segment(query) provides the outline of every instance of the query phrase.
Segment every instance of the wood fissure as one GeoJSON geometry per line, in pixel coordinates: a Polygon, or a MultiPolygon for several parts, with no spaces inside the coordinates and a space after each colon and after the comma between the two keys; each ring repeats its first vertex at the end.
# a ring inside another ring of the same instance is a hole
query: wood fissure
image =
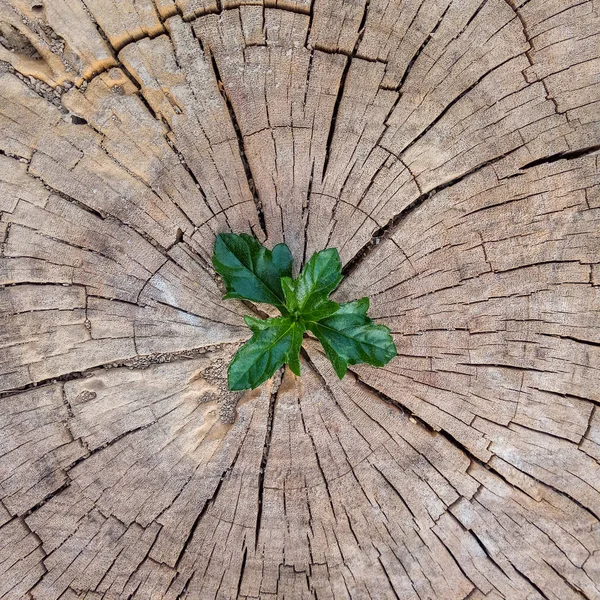
{"type": "Polygon", "coordinates": [[[240,155],[246,176],[255,204],[261,230],[264,236],[268,235],[261,201],[257,191],[254,185],[254,179],[246,155],[243,136],[236,116],[219,71],[214,55],[208,52],[212,67],[216,77],[219,89],[227,107],[236,136],[240,155]]]}
{"type": "Polygon", "coordinates": [[[32,3],[4,0],[0,2],[0,557],[0,598],[50,600],[83,598],[260,599],[390,598],[446,600],[599,598],[600,516],[600,86],[600,13],[596,2],[544,0],[287,0],[282,3],[229,0],[62,0],[32,3]],[[304,339],[299,379],[286,368],[254,392],[229,392],[226,372],[236,350],[251,336],[242,318],[275,316],[263,305],[228,300],[210,262],[216,234],[227,231],[252,233],[269,247],[284,241],[294,254],[296,272],[313,252],[332,246],[340,250],[345,278],[332,297],[341,303],[368,296],[373,320],[390,328],[399,353],[382,369],[355,364],[341,381],[313,336],[304,339]]]}
{"type": "Polygon", "coordinates": [[[381,240],[392,236],[394,232],[409,215],[418,208],[426,201],[445,189],[455,185],[477,172],[483,167],[499,162],[507,157],[505,155],[492,160],[487,163],[461,175],[455,179],[444,183],[437,187],[427,192],[423,193],[409,204],[399,213],[391,218],[387,224],[381,227],[372,234],[372,239],[362,248],[344,266],[343,270],[344,276],[348,277],[356,269],[357,265],[366,259],[367,255],[375,249],[380,244],[381,240]]]}

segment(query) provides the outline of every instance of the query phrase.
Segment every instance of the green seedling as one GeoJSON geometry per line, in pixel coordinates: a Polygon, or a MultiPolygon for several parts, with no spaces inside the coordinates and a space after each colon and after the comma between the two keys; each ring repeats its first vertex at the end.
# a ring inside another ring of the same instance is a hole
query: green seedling
{"type": "Polygon", "coordinates": [[[270,304],[279,310],[281,316],[264,320],[248,316],[244,318],[253,335],[236,353],[228,369],[228,385],[231,390],[254,389],[273,376],[277,369],[286,363],[295,375],[300,376],[300,351],[305,332],[310,331],[321,343],[339,378],[343,378],[349,365],[364,363],[379,367],[388,363],[397,353],[389,328],[375,323],[366,315],[370,305],[368,298],[340,304],[328,298],[342,280],[342,266],[337,249],[331,248],[313,254],[296,279],[292,278],[293,257],[287,245],[279,244],[270,251],[249,234],[222,233],[217,236],[213,257],[213,265],[224,281],[227,291],[225,299],[239,299],[270,304]]]}

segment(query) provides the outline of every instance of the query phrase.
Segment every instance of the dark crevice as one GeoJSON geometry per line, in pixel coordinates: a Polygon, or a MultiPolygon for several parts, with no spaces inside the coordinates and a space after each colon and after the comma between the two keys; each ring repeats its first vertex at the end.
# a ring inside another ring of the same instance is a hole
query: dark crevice
{"type": "Polygon", "coordinates": [[[344,277],[348,277],[365,257],[372,251],[379,246],[384,239],[392,236],[401,224],[407,217],[411,213],[427,200],[443,190],[459,183],[474,173],[507,157],[514,151],[511,151],[507,153],[489,160],[471,169],[465,173],[422,194],[405,207],[402,211],[390,219],[387,224],[381,227],[372,234],[371,239],[356,253],[354,257],[347,262],[343,269],[343,273],[344,277]]]}
{"type": "MultiPolygon", "coordinates": [[[[531,587],[536,590],[543,600],[549,600],[548,598],[536,584],[526,575],[514,565],[513,561],[510,561],[510,563],[517,573],[527,581],[531,587]]],[[[476,537],[477,541],[481,543],[481,542],[473,532],[470,532],[476,537]]],[[[484,546],[484,551],[489,555],[487,551],[484,546]]]]}
{"type": "MultiPolygon", "coordinates": [[[[94,248],[87,247],[74,243],[63,238],[54,237],[45,231],[38,230],[19,222],[11,222],[16,228],[20,227],[34,232],[41,237],[46,238],[64,245],[70,247],[97,255],[112,263],[116,263],[118,264],[116,260],[108,255],[94,248]]],[[[42,283],[39,285],[53,285],[49,282],[47,283],[42,283]]],[[[79,287],[84,287],[80,284],[70,284],[79,287]]]]}
{"type": "MultiPolygon", "coordinates": [[[[193,537],[202,518],[205,514],[209,507],[211,503],[211,498],[208,498],[204,503],[194,522],[178,556],[175,562],[176,571],[181,561],[185,555],[185,553],[193,537]]],[[[222,482],[222,479],[221,479],[212,497],[213,499],[217,493],[222,482]]]]}
{"type": "MultiPolygon", "coordinates": [[[[493,557],[485,545],[476,533],[471,528],[467,530],[462,523],[458,521],[463,528],[471,534],[492,564],[508,577],[508,575],[500,565],[493,557]]],[[[513,561],[505,557],[518,574],[526,580],[529,585],[538,592],[543,600],[549,600],[546,596],[536,584],[516,567],[513,561]]]]}
{"type": "Polygon", "coordinates": [[[122,70],[131,82],[137,89],[136,95],[145,108],[152,117],[158,122],[163,123],[166,127],[169,132],[171,129],[167,122],[160,116],[157,114],[141,91],[142,82],[137,79],[127,68],[124,64],[120,64],[118,68],[122,70]]]}
{"type": "MultiPolygon", "coordinates": [[[[394,88],[394,91],[400,91],[403,87],[415,63],[426,47],[433,38],[435,34],[442,22],[452,3],[450,2],[442,14],[429,35],[425,39],[410,60],[397,87],[394,88]]],[[[422,3],[415,17],[418,15],[421,9],[426,4],[422,3]]]]}
{"type": "Polygon", "coordinates": [[[203,517],[214,502],[218,495],[222,485],[229,475],[235,466],[244,445],[245,438],[241,442],[231,463],[221,474],[219,481],[211,495],[205,501],[193,524],[178,556],[175,562],[174,568],[177,570],[180,563],[183,558],[188,547],[193,538],[196,531],[203,517]]]}
{"type": "MultiPolygon", "coordinates": [[[[314,49],[311,49],[310,53],[309,62],[307,69],[306,82],[304,91],[303,108],[305,109],[310,84],[310,80],[313,67],[314,57],[314,49]]],[[[312,4],[311,9],[312,11],[312,4]]]]}
{"type": "Polygon", "coordinates": [[[134,428],[120,434],[111,440],[93,449],[89,449],[87,444],[83,438],[75,438],[76,441],[80,441],[83,446],[88,449],[88,453],[72,462],[68,467],[69,471],[82,462],[88,460],[90,457],[115,444],[124,438],[128,436],[144,430],[156,424],[159,421],[153,421],[134,428]]]}
{"type": "MultiPolygon", "coordinates": [[[[508,576],[506,573],[490,553],[490,552],[483,542],[475,532],[472,528],[467,529],[462,522],[457,519],[457,521],[465,531],[468,531],[473,537],[490,562],[504,574],[508,576]]],[[[546,600],[544,595],[542,593],[542,597],[546,600]]],[[[514,566],[511,561],[509,561],[512,566],[514,566]]],[[[520,574],[521,574],[516,568],[515,570],[520,574]]],[[[534,586],[536,590],[540,590],[534,586]]]]}
{"type": "MultiPolygon", "coordinates": [[[[324,180],[326,174],[331,152],[331,147],[336,127],[338,114],[345,87],[346,82],[352,59],[356,57],[359,46],[363,39],[370,0],[366,0],[362,17],[359,26],[357,39],[355,43],[353,51],[349,54],[337,50],[336,54],[345,54],[349,57],[345,60],[345,64],[340,81],[336,98],[330,122],[330,126],[325,148],[325,158],[322,171],[324,180]]],[[[319,50],[321,48],[314,47],[319,50]]]]}
{"type": "MultiPolygon", "coordinates": [[[[44,497],[44,498],[26,511],[26,512],[19,516],[24,520],[48,502],[53,498],[61,493],[69,487],[71,482],[68,478],[62,485],[52,492],[44,497]]],[[[76,463],[73,463],[66,468],[71,468],[76,463]]]]}
{"type": "MultiPolygon", "coordinates": [[[[562,443],[565,441],[571,444],[577,444],[577,441],[573,441],[567,434],[561,435],[557,433],[553,433],[548,430],[536,428],[537,427],[527,425],[515,419],[518,419],[520,415],[514,414],[506,427],[509,432],[514,432],[519,430],[517,428],[525,430],[532,433],[532,436],[540,435],[555,439],[558,443],[562,443]]],[[[481,419],[488,422],[495,423],[483,417],[478,417],[481,419]]],[[[537,446],[532,440],[531,445],[537,446]]],[[[527,391],[522,393],[527,394],[527,391]]]]}
{"type": "MultiPolygon", "coordinates": [[[[478,590],[477,586],[467,574],[461,564],[460,557],[457,558],[436,530],[436,527],[432,527],[430,530],[436,537],[452,558],[455,564],[465,579],[471,583],[475,588],[466,596],[465,600],[471,598],[472,594],[478,590]]],[[[462,529],[466,531],[462,524],[451,512],[452,505],[448,507],[448,511],[445,513],[449,518],[454,520],[462,529]]],[[[462,499],[460,497],[456,502],[462,499]]]]}
{"type": "MultiPolygon", "coordinates": [[[[486,211],[503,206],[502,207],[506,206],[510,204],[520,202],[528,198],[536,196],[538,194],[532,194],[531,196],[527,196],[514,198],[510,199],[503,199],[502,201],[485,205],[469,212],[465,212],[461,217],[461,219],[465,219],[469,218],[473,215],[483,211],[486,211]]],[[[482,244],[481,246],[485,253],[485,243],[482,239],[482,244]]]]}
{"type": "MultiPolygon", "coordinates": [[[[183,241],[184,237],[184,233],[182,229],[181,228],[177,228],[175,239],[172,244],[168,247],[165,249],[168,251],[172,250],[175,246],[183,241]]],[[[155,272],[152,276],[146,283],[147,284],[152,278],[156,273],[155,272]]],[[[138,296],[138,301],[141,294],[141,290],[138,296]]],[[[165,263],[163,263],[159,269],[160,270],[165,263]]]]}
{"type": "Polygon", "coordinates": [[[71,372],[63,375],[38,381],[15,388],[14,388],[0,392],[0,399],[18,394],[36,388],[63,382],[85,378],[93,371],[93,368],[88,370],[71,372]]]}
{"type": "MultiPolygon", "coordinates": [[[[48,185],[42,177],[38,176],[31,172],[30,164],[27,165],[27,174],[31,177],[39,181],[43,184],[44,188],[51,192],[53,195],[57,196],[70,203],[102,220],[106,220],[106,215],[74,198],[48,185]]],[[[31,159],[32,161],[36,153],[41,151],[37,150],[32,155],[31,159]]]]}
{"type": "MultiPolygon", "coordinates": [[[[307,31],[304,43],[304,47],[308,48],[314,17],[314,8],[315,2],[310,2],[309,11],[309,18],[307,27],[307,31]]],[[[265,2],[263,2],[263,33],[265,33],[264,28],[266,27],[265,12],[265,2]]],[[[314,48],[311,47],[311,56],[310,60],[312,65],[312,60],[314,52],[314,48]]],[[[306,95],[305,98],[306,101],[306,95]]]]}
{"type": "Polygon", "coordinates": [[[416,527],[419,527],[419,522],[415,515],[397,488],[381,470],[377,465],[373,464],[371,466],[376,470],[386,483],[395,493],[402,504],[407,510],[411,515],[416,527]]]}
{"type": "MultiPolygon", "coordinates": [[[[509,7],[513,10],[520,22],[525,39],[529,46],[529,48],[524,54],[532,67],[534,66],[534,62],[531,57],[531,53],[533,49],[532,39],[524,18],[519,10],[525,3],[519,7],[516,4],[517,0],[505,0],[509,7]]],[[[556,114],[560,114],[556,100],[551,96],[548,88],[545,79],[541,77],[540,81],[546,93],[546,99],[552,103],[556,114]]]]}
{"type": "Polygon", "coordinates": [[[181,600],[186,597],[189,585],[196,571],[192,571],[191,575],[187,578],[182,588],[180,593],[177,596],[176,600],[181,600]]]}
{"type": "Polygon", "coordinates": [[[457,362],[456,365],[459,366],[480,367],[493,368],[500,368],[513,370],[520,371],[547,373],[554,373],[554,371],[540,369],[528,366],[520,366],[508,364],[498,363],[481,363],[461,362],[457,362]]]}
{"type": "Polygon", "coordinates": [[[401,600],[400,596],[396,593],[395,588],[389,575],[381,559],[381,556],[378,556],[378,560],[385,576],[388,583],[390,589],[394,595],[395,600],[401,600]]]}
{"type": "Polygon", "coordinates": [[[571,336],[560,335],[556,334],[540,333],[539,335],[546,337],[549,337],[563,339],[586,345],[600,347],[600,342],[590,341],[592,340],[586,340],[578,338],[571,336]]]}
{"type": "Polygon", "coordinates": [[[364,37],[365,30],[366,26],[366,22],[371,0],[366,0],[361,19],[360,23],[359,23],[357,40],[356,40],[352,54],[352,56],[356,56],[360,45],[364,37]]]}
{"type": "Polygon", "coordinates": [[[237,588],[236,598],[240,597],[241,588],[247,560],[248,548],[249,547],[245,546],[241,565],[237,588]]]}
{"type": "MultiPolygon", "coordinates": [[[[85,1],[81,1],[80,5],[95,27],[98,33],[102,39],[111,53],[116,63],[117,61],[115,50],[108,37],[106,33],[99,24],[88,7],[85,1]]],[[[92,76],[90,80],[98,75],[111,68],[116,65],[111,64],[111,65],[100,70],[94,71],[92,76]]],[[[129,43],[133,43],[139,40],[136,40],[129,43]]]]}
{"type": "MultiPolygon", "coordinates": [[[[569,581],[567,580],[565,576],[560,573],[548,560],[542,559],[545,564],[569,587],[574,594],[579,594],[586,600],[592,600],[581,588],[577,587],[569,581]]],[[[573,566],[577,567],[578,566],[571,562],[566,555],[565,556],[573,566]]],[[[594,594],[594,598],[596,598],[596,594],[594,594]]]]}
{"type": "Polygon", "coordinates": [[[204,51],[210,61],[217,81],[217,85],[229,113],[230,119],[236,134],[240,156],[250,191],[254,201],[258,215],[259,224],[265,237],[267,237],[267,229],[261,200],[255,185],[254,180],[246,154],[243,135],[233,106],[226,89],[218,67],[217,62],[213,53],[207,50],[204,51]]]}
{"type": "Polygon", "coordinates": [[[138,369],[142,370],[147,368],[153,364],[159,364],[181,360],[187,360],[199,357],[204,355],[223,346],[230,345],[230,343],[215,343],[214,345],[196,348],[169,353],[154,353],[142,355],[134,355],[126,359],[118,359],[105,363],[100,364],[81,371],[76,371],[38,381],[8,390],[0,391],[0,399],[18,394],[36,388],[79,379],[83,379],[91,376],[97,371],[101,369],[108,369],[125,367],[129,369],[138,369]]]}
{"type": "MultiPolygon", "coordinates": [[[[527,389],[534,390],[563,398],[569,398],[586,402],[591,403],[599,403],[600,401],[574,394],[565,392],[561,392],[540,387],[539,386],[529,385],[527,389]]],[[[592,407],[592,412],[590,415],[590,420],[591,418],[596,407],[592,407]]]]}
{"type": "Polygon", "coordinates": [[[323,179],[325,179],[329,162],[331,151],[331,147],[335,131],[337,118],[341,101],[343,94],[346,81],[351,62],[351,58],[346,58],[344,67],[338,88],[336,99],[330,121],[330,126],[325,148],[325,157],[323,167],[322,169],[323,179]]]}
{"type": "Polygon", "coordinates": [[[489,0],[484,0],[477,8],[473,13],[465,25],[457,35],[452,39],[454,40],[459,38],[466,30],[469,26],[484,8],[488,1],[489,0]]]}
{"type": "Polygon", "coordinates": [[[88,124],[88,121],[84,118],[78,116],[72,113],[71,118],[71,122],[76,125],[83,125],[88,124]]]}
{"type": "MultiPolygon", "coordinates": [[[[329,503],[332,513],[335,518],[336,514],[333,504],[333,501],[329,487],[329,482],[321,463],[314,439],[310,431],[306,426],[301,405],[299,410],[304,431],[310,439],[317,465],[321,474],[324,485],[327,492],[329,503]]],[[[308,352],[303,348],[301,348],[301,356],[308,364],[325,389],[332,398],[336,398],[328,385],[325,379],[318,369],[313,363],[308,352]]]]}
{"type": "Polygon", "coordinates": [[[279,374],[275,374],[272,380],[272,388],[269,402],[269,406],[267,418],[266,429],[261,462],[259,470],[258,481],[258,500],[257,515],[255,529],[255,553],[258,546],[258,542],[262,517],[264,486],[264,478],[268,459],[270,451],[275,409],[277,401],[278,392],[283,376],[283,370],[279,369],[279,374]]]}
{"type": "MultiPolygon", "coordinates": [[[[0,289],[9,288],[16,288],[24,286],[54,287],[52,286],[61,287],[65,287],[70,288],[72,287],[85,288],[84,284],[78,283],[70,283],[54,282],[50,281],[46,282],[38,281],[21,281],[13,283],[0,284],[0,289]]],[[[52,309],[42,309],[45,310],[54,310],[52,309]]],[[[76,308],[83,308],[83,306],[79,306],[81,307],[76,308]]],[[[72,309],[65,309],[68,310],[74,310],[72,309]]],[[[49,263],[52,264],[57,264],[55,263],[49,263]]],[[[24,226],[23,227],[30,229],[24,226]]]]}
{"type": "MultiPolygon", "coordinates": [[[[508,268],[502,269],[497,267],[493,270],[495,274],[513,272],[524,269],[541,265],[548,265],[571,264],[585,264],[578,260],[547,260],[543,261],[539,261],[508,268]]],[[[494,241],[500,241],[499,239],[494,241]]]]}
{"type": "MultiPolygon", "coordinates": [[[[346,517],[347,522],[349,527],[349,530],[353,537],[358,548],[362,548],[361,547],[360,541],[356,533],[352,524],[351,518],[345,506],[342,506],[342,509],[346,517]]],[[[339,444],[340,442],[339,438],[338,437],[337,440],[339,444]]],[[[342,449],[343,451],[343,446],[342,449]]]]}
{"type": "MultiPolygon", "coordinates": [[[[211,213],[213,217],[217,214],[213,210],[208,201],[208,197],[196,175],[187,162],[183,154],[178,149],[174,141],[172,136],[165,136],[167,143],[177,156],[181,165],[188,174],[197,189],[203,197],[205,205],[211,213]]],[[[197,224],[193,222],[175,201],[171,197],[171,200],[182,212],[190,222],[192,225],[196,226],[197,224]]],[[[169,126],[163,118],[162,122],[171,130],[169,126]]],[[[142,96],[141,90],[139,96],[142,96]]]]}
{"type": "Polygon", "coordinates": [[[308,188],[306,198],[306,204],[303,208],[302,213],[302,219],[304,227],[304,246],[301,267],[306,263],[306,255],[308,247],[308,235],[310,224],[310,202],[314,177],[315,164],[313,160],[310,178],[309,179],[308,188]]]}
{"type": "MultiPolygon", "coordinates": [[[[577,7],[586,4],[590,4],[590,0],[581,0],[580,2],[574,3],[562,3],[566,6],[560,10],[549,15],[534,24],[539,28],[541,24],[552,19],[553,19],[559,15],[572,10],[577,7]]],[[[547,29],[543,30],[534,37],[537,37],[537,35],[542,35],[551,30],[547,29]]],[[[523,7],[529,0],[528,0],[515,9],[516,10],[522,9],[523,7]]],[[[592,35],[597,35],[597,31],[593,31],[592,35]]],[[[560,2],[557,7],[561,6],[560,2]]],[[[585,39],[584,37],[579,39],[585,39]]]]}
{"type": "Polygon", "coordinates": [[[551,163],[561,160],[571,160],[600,151],[600,145],[595,145],[580,149],[563,152],[540,158],[523,165],[520,169],[523,170],[531,168],[542,164],[551,163]]]}
{"type": "MultiPolygon", "coordinates": [[[[174,309],[179,312],[183,314],[191,317],[195,319],[202,319],[211,323],[214,323],[218,325],[223,325],[224,323],[216,319],[213,319],[207,316],[198,314],[184,309],[174,304],[172,304],[153,298],[154,302],[159,305],[174,309]]],[[[233,313],[234,315],[237,314],[230,310],[229,312],[233,313]]],[[[241,327],[241,325],[238,326],[241,327]]]]}
{"type": "Polygon", "coordinates": [[[389,148],[383,148],[393,153],[396,158],[400,159],[400,155],[404,153],[421,139],[434,127],[442,120],[449,111],[467,95],[472,91],[487,77],[494,72],[501,68],[506,64],[516,58],[515,56],[511,56],[492,68],[481,76],[457,96],[450,101],[439,114],[438,116],[434,118],[428,126],[405,146],[400,151],[398,154],[394,154],[389,148]]]}
{"type": "Polygon", "coordinates": [[[11,153],[1,148],[0,149],[0,156],[3,156],[14,159],[24,164],[28,164],[30,163],[30,159],[26,158],[23,156],[11,153]]]}
{"type": "MultiPolygon", "coordinates": [[[[212,265],[206,258],[202,256],[188,240],[184,239],[181,243],[187,255],[188,255],[216,281],[218,281],[216,274],[212,265]]],[[[175,257],[170,256],[170,259],[187,273],[193,274],[189,270],[179,263],[175,257]]],[[[223,289],[223,293],[225,293],[223,289]]]]}
{"type": "MultiPolygon", "coordinates": [[[[313,45],[310,45],[310,49],[316,50],[325,54],[338,55],[342,55],[351,58],[356,58],[369,63],[377,63],[382,64],[387,66],[388,62],[384,60],[371,58],[365,55],[361,55],[358,51],[349,51],[342,49],[336,49],[334,50],[326,46],[317,43],[313,45]]],[[[396,89],[394,88],[380,88],[383,89],[396,89]]]]}

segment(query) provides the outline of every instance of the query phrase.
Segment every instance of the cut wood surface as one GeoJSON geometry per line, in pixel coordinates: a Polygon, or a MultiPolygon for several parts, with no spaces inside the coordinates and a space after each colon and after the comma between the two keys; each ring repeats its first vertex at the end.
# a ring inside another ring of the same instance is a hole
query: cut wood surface
{"type": "Polygon", "coordinates": [[[34,600],[164,599],[600,600],[600,0],[60,0],[0,0],[0,598],[34,600]],[[222,299],[223,288],[210,263],[216,233],[251,232],[269,246],[285,241],[299,266],[317,249],[338,247],[346,276],[334,299],[371,298],[371,316],[392,329],[399,355],[383,369],[355,365],[340,382],[317,342],[305,339],[301,379],[284,370],[253,393],[228,392],[225,373],[232,356],[249,334],[242,316],[260,308],[222,299]]]}

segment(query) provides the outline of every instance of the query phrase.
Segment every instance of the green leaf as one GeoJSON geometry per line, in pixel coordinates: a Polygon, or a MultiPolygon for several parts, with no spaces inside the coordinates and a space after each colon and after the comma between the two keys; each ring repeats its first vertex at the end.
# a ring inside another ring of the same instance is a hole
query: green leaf
{"type": "Polygon", "coordinates": [[[342,304],[336,313],[318,322],[307,322],[307,328],[315,334],[320,341],[340,380],[344,375],[348,365],[365,363],[380,367],[385,365],[396,355],[397,351],[389,330],[386,326],[375,324],[366,314],[369,307],[369,298],[364,298],[359,300],[342,304]]]}
{"type": "Polygon", "coordinates": [[[270,327],[269,319],[263,320],[265,319],[260,319],[248,315],[244,316],[244,320],[253,333],[256,333],[266,328],[270,327]]]}
{"type": "Polygon", "coordinates": [[[297,288],[299,279],[295,280],[285,276],[281,281],[286,303],[286,307],[290,314],[294,315],[306,322],[311,321],[318,321],[333,314],[338,310],[340,305],[334,301],[328,300],[326,296],[320,298],[315,297],[313,302],[306,305],[303,310],[299,305],[297,288]]]}
{"type": "Polygon", "coordinates": [[[293,313],[298,311],[298,308],[296,296],[296,282],[290,277],[282,277],[281,282],[282,290],[284,295],[286,308],[288,312],[293,313]]]}
{"type": "Polygon", "coordinates": [[[324,299],[317,302],[312,306],[307,307],[302,313],[302,319],[306,322],[312,321],[315,322],[319,321],[336,313],[339,309],[341,305],[331,300],[324,299]]]}
{"type": "Polygon", "coordinates": [[[271,251],[264,247],[254,238],[246,234],[218,234],[212,262],[228,288],[225,298],[237,298],[271,304],[279,309],[283,316],[264,320],[249,316],[243,317],[253,335],[236,353],[228,369],[228,385],[231,390],[254,389],[271,377],[279,367],[287,363],[294,374],[300,375],[300,352],[304,333],[309,328],[321,342],[339,377],[343,377],[349,365],[363,363],[379,366],[387,364],[397,353],[390,331],[386,326],[375,324],[367,315],[369,304],[368,297],[341,305],[327,298],[334,291],[342,279],[340,258],[337,249],[328,249],[314,254],[306,264],[297,279],[292,279],[292,256],[286,244],[279,244],[271,251]]]}
{"type": "MultiPolygon", "coordinates": [[[[315,253],[306,264],[299,276],[294,282],[295,309],[302,313],[309,310],[318,303],[326,300],[330,293],[338,286],[342,279],[341,268],[341,261],[337,249],[332,248],[315,253]]],[[[294,310],[290,306],[290,311],[294,310]]]]}
{"type": "Polygon", "coordinates": [[[301,374],[300,359],[300,353],[305,330],[304,324],[296,323],[292,333],[292,340],[290,349],[286,358],[286,362],[293,373],[299,377],[301,374]]]}
{"type": "Polygon", "coordinates": [[[262,320],[251,317],[245,317],[246,322],[253,332],[253,337],[239,349],[229,367],[228,372],[228,384],[230,390],[254,389],[272,376],[278,368],[287,363],[296,375],[300,375],[299,354],[304,332],[304,327],[302,323],[289,316],[262,320]]]}
{"type": "Polygon", "coordinates": [[[270,304],[278,308],[283,314],[287,314],[285,307],[285,299],[281,284],[281,277],[291,277],[293,259],[289,248],[284,244],[277,244],[272,251],[264,247],[254,238],[247,234],[220,233],[217,237],[214,250],[213,261],[214,268],[223,278],[228,292],[223,298],[235,298],[270,304]]]}

